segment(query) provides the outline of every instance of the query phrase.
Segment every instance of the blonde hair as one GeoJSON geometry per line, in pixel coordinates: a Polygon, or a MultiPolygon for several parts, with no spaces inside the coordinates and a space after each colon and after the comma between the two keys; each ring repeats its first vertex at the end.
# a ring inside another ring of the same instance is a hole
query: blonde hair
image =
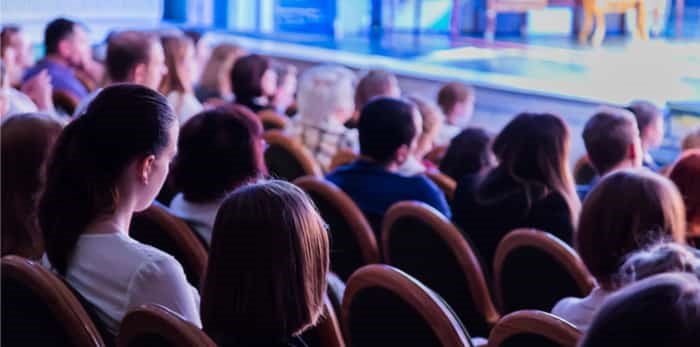
{"type": "Polygon", "coordinates": [[[162,80],[159,90],[162,94],[167,95],[173,91],[183,93],[190,92],[193,86],[186,83],[186,79],[183,75],[186,68],[186,58],[189,50],[194,55],[194,46],[192,41],[189,37],[182,35],[166,35],[161,37],[161,42],[163,47],[165,58],[165,63],[168,70],[162,80]]]}
{"type": "Polygon", "coordinates": [[[321,65],[310,68],[302,74],[299,84],[298,93],[298,111],[301,118],[310,122],[324,124],[328,122],[330,116],[339,108],[346,109],[350,114],[354,108],[354,90],[355,78],[353,72],[346,68],[339,66],[325,65],[321,65]]]}
{"type": "Polygon", "coordinates": [[[245,51],[242,47],[228,43],[224,43],[216,46],[213,50],[209,60],[206,64],[199,82],[200,87],[210,90],[217,90],[222,96],[231,95],[233,91],[230,78],[230,74],[234,64],[237,59],[245,55],[245,51]]]}
{"type": "Polygon", "coordinates": [[[439,128],[441,127],[445,117],[441,110],[433,103],[417,95],[411,95],[406,98],[415,104],[422,119],[422,131],[417,141],[418,141],[417,151],[421,156],[423,156],[432,149],[433,142],[439,128]]]}
{"type": "Polygon", "coordinates": [[[658,274],[668,272],[685,272],[692,273],[700,277],[700,262],[686,246],[677,243],[661,242],[642,250],[630,254],[620,270],[619,276],[622,283],[625,284],[640,280],[658,274]]]}

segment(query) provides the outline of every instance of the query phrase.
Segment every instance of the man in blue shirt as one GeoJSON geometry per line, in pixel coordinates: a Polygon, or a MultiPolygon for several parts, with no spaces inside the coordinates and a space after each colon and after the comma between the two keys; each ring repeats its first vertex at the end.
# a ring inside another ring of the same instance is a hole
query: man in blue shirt
{"type": "Polygon", "coordinates": [[[408,159],[411,149],[415,145],[418,132],[414,118],[418,116],[413,105],[399,99],[383,97],[372,100],[362,109],[358,125],[361,157],[357,161],[339,168],[328,175],[327,179],[338,186],[350,196],[365,215],[377,234],[381,229],[381,221],[385,212],[396,202],[410,200],[421,201],[435,208],[450,219],[451,214],[444,195],[436,185],[424,176],[404,176],[397,174],[398,167],[408,159]]]}
{"type": "Polygon", "coordinates": [[[26,72],[23,81],[28,80],[43,70],[48,71],[54,91],[62,91],[70,94],[79,100],[85,97],[89,92],[76,76],[75,71],[83,66],[86,58],[89,54],[89,47],[85,31],[78,23],[62,18],[58,18],[49,23],[45,29],[44,40],[46,54],[44,58],[26,72]]]}
{"type": "Polygon", "coordinates": [[[598,178],[594,179],[590,184],[577,186],[577,192],[582,202],[601,177],[618,170],[629,168],[636,168],[642,165],[643,152],[640,135],[634,115],[625,109],[602,108],[586,122],[583,132],[583,138],[590,162],[598,174],[598,178]]]}

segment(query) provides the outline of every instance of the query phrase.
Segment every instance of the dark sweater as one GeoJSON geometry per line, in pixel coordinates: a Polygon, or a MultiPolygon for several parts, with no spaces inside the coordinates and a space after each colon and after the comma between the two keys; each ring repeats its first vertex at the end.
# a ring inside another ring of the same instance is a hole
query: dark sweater
{"type": "Polygon", "coordinates": [[[460,227],[481,257],[485,271],[489,273],[493,266],[493,260],[498,243],[509,232],[517,228],[534,228],[551,233],[565,242],[570,243],[574,228],[568,206],[563,196],[557,192],[547,191],[544,187],[536,186],[529,189],[529,200],[526,188],[509,176],[500,168],[496,168],[484,177],[476,175],[467,175],[458,182],[453,204],[453,220],[460,227]]]}

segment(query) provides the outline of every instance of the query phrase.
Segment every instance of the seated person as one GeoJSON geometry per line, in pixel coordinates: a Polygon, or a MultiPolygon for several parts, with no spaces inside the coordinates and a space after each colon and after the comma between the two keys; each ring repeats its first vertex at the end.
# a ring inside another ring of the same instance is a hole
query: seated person
{"type": "Polygon", "coordinates": [[[245,106],[255,113],[268,109],[275,109],[269,100],[275,93],[277,86],[277,74],[271,66],[270,60],[266,57],[256,54],[252,54],[240,58],[236,60],[230,73],[230,78],[233,89],[235,99],[235,103],[245,106]]]}
{"type": "Polygon", "coordinates": [[[369,102],[362,110],[358,126],[361,158],[350,164],[341,167],[328,175],[327,179],[338,186],[350,196],[369,220],[376,234],[380,232],[381,221],[385,212],[396,202],[411,200],[421,201],[435,208],[449,218],[450,212],[444,195],[437,186],[423,175],[407,177],[396,173],[399,167],[406,161],[417,141],[417,133],[414,118],[417,111],[410,103],[398,99],[382,97],[369,102]]]}
{"type": "Polygon", "coordinates": [[[385,70],[370,70],[360,78],[356,87],[354,96],[355,112],[352,119],[346,125],[355,128],[359,119],[360,111],[373,98],[381,96],[397,98],[401,97],[401,91],[396,76],[392,73],[385,70]]]}
{"type": "Polygon", "coordinates": [[[33,65],[32,51],[26,37],[19,26],[12,25],[3,25],[0,35],[0,56],[3,61],[8,80],[10,86],[18,88],[22,85],[22,78],[26,70],[33,65]],[[11,56],[6,55],[11,50],[12,52],[11,56]]]}
{"type": "Polygon", "coordinates": [[[659,171],[659,167],[650,153],[650,150],[658,147],[662,144],[664,137],[664,116],[660,109],[650,102],[644,101],[635,101],[625,108],[634,114],[638,127],[643,151],[643,166],[655,171],[659,171]]]}
{"type": "Polygon", "coordinates": [[[273,68],[277,76],[277,80],[275,92],[270,98],[270,103],[279,115],[287,115],[289,110],[294,104],[297,91],[297,69],[294,65],[283,63],[274,63],[273,68]]]}
{"type": "Polygon", "coordinates": [[[228,43],[221,43],[214,48],[209,59],[204,68],[198,84],[195,88],[195,94],[200,102],[205,103],[213,99],[219,99],[228,102],[233,102],[233,91],[229,74],[237,59],[244,55],[245,51],[240,47],[236,45],[228,43]]]}
{"type": "Polygon", "coordinates": [[[464,176],[458,183],[453,202],[454,220],[470,240],[482,259],[484,269],[491,269],[497,245],[506,234],[517,228],[535,228],[550,233],[568,243],[571,239],[580,204],[575,192],[573,180],[569,167],[569,130],[563,120],[556,115],[523,113],[517,116],[505,126],[493,143],[493,150],[500,164],[484,176],[477,174],[464,176]]]}
{"type": "Polygon", "coordinates": [[[700,149],[700,125],[687,133],[683,138],[681,144],[681,150],[684,151],[691,149],[700,149]]]}
{"type": "MultiPolygon", "coordinates": [[[[157,90],[166,71],[164,54],[160,41],[156,35],[150,33],[134,31],[126,31],[112,34],[108,40],[105,63],[106,73],[109,85],[119,83],[130,83],[139,84],[157,90]]],[[[89,104],[102,89],[101,88],[94,91],[82,100],[74,112],[73,117],[78,116],[84,112],[89,104]]]]}
{"type": "Polygon", "coordinates": [[[45,69],[48,71],[54,91],[66,92],[79,100],[87,96],[88,90],[78,78],[76,72],[83,68],[90,51],[85,30],[77,23],[63,18],[59,18],[50,22],[47,26],[44,33],[45,57],[25,73],[23,80],[25,82],[45,69]]]}
{"type": "Polygon", "coordinates": [[[339,66],[321,65],[306,70],[300,80],[298,95],[298,114],[294,117],[290,131],[312,154],[316,160],[324,169],[328,169],[332,159],[339,150],[349,150],[357,153],[359,147],[357,130],[346,128],[343,124],[352,117],[354,110],[353,94],[354,90],[354,75],[350,70],[339,66]]]}
{"type": "Polygon", "coordinates": [[[473,88],[459,82],[454,82],[444,85],[439,91],[437,97],[437,102],[445,115],[445,121],[436,139],[436,144],[440,146],[445,146],[468,125],[473,115],[475,102],[475,93],[473,88]]]}
{"type": "Polygon", "coordinates": [[[660,242],[649,247],[632,253],[628,256],[620,271],[619,276],[622,283],[630,283],[650,277],[654,275],[669,272],[687,272],[700,277],[700,259],[696,257],[691,249],[685,245],[672,242],[660,242]]]}
{"type": "Polygon", "coordinates": [[[399,169],[399,173],[409,176],[419,174],[423,174],[430,169],[436,169],[436,165],[428,160],[424,159],[427,154],[434,148],[434,141],[441,127],[444,118],[440,110],[434,105],[418,96],[409,96],[407,99],[413,103],[418,110],[415,121],[419,131],[417,143],[408,160],[399,169]]]}
{"type": "Polygon", "coordinates": [[[263,156],[262,126],[258,117],[245,107],[237,105],[228,105],[196,115],[182,126],[178,142],[178,153],[173,163],[171,174],[175,187],[180,191],[170,204],[170,211],[175,215],[187,221],[207,244],[211,244],[211,235],[216,214],[225,196],[241,185],[262,177],[266,172],[263,156]]]}
{"type": "Polygon", "coordinates": [[[633,284],[610,297],[605,303],[593,321],[590,328],[582,339],[580,347],[607,347],[614,346],[637,347],[657,346],[690,347],[697,346],[700,336],[700,282],[695,275],[676,273],[668,273],[654,276],[633,284]]]}
{"type": "Polygon", "coordinates": [[[700,246],[697,241],[700,241],[700,149],[685,151],[679,160],[673,166],[668,177],[675,183],[683,198],[686,209],[687,231],[687,235],[690,242],[696,247],[700,246]]]}
{"type": "Polygon", "coordinates": [[[463,176],[484,173],[492,168],[496,166],[496,159],[491,149],[491,145],[493,141],[493,136],[483,129],[470,127],[464,130],[453,138],[445,154],[440,163],[440,171],[457,181],[459,181],[463,176]]]}
{"type": "Polygon", "coordinates": [[[597,285],[589,295],[583,298],[564,298],[553,307],[552,313],[565,319],[583,331],[587,329],[597,311],[608,296],[625,284],[619,277],[621,267],[631,253],[651,246],[660,240],[668,240],[685,245],[685,223],[683,202],[678,191],[668,179],[647,170],[637,168],[618,171],[604,177],[592,191],[584,202],[576,234],[576,249],[587,269],[597,281],[597,285]]]}
{"type": "Polygon", "coordinates": [[[195,47],[192,41],[188,36],[182,35],[163,35],[161,39],[167,70],[162,79],[159,91],[167,97],[168,101],[182,125],[190,118],[203,110],[203,105],[199,102],[194,94],[194,90],[195,72],[193,68],[195,61],[195,47]]]}
{"type": "Polygon", "coordinates": [[[641,167],[643,156],[639,133],[634,116],[625,110],[609,108],[602,108],[586,122],[582,135],[589,159],[598,176],[591,184],[577,186],[577,193],[582,202],[600,177],[621,169],[641,167]]]}
{"type": "Polygon", "coordinates": [[[210,255],[203,285],[201,313],[205,332],[221,347],[259,346],[276,347],[307,347],[300,335],[318,322],[322,315],[329,265],[329,239],[325,223],[318,213],[313,203],[301,189],[285,181],[263,181],[240,187],[226,198],[216,218],[210,255]]]}

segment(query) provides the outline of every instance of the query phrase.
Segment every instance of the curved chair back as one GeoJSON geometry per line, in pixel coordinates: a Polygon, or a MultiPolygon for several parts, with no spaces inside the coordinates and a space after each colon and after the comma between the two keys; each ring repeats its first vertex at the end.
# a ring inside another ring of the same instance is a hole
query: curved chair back
{"type": "Polygon", "coordinates": [[[572,248],[551,234],[532,229],[517,229],[507,234],[498,245],[494,260],[494,276],[496,297],[503,313],[526,309],[535,309],[549,312],[558,301],[565,297],[583,297],[589,294],[594,285],[593,279],[578,256],[572,248]]]}
{"type": "Polygon", "coordinates": [[[322,177],[322,171],[320,167],[313,158],[310,152],[297,141],[278,130],[265,131],[264,138],[269,147],[265,150],[264,157],[269,173],[276,178],[292,181],[300,177],[308,175],[322,177]]]}
{"type": "Polygon", "coordinates": [[[311,328],[302,334],[302,338],[309,347],[345,347],[345,343],[337,316],[337,314],[328,295],[324,299],[324,309],[323,314],[316,326],[311,328]]]}
{"type": "Polygon", "coordinates": [[[162,306],[149,304],[142,306],[127,313],[122,322],[117,340],[117,346],[122,347],[188,347],[192,346],[205,347],[216,347],[216,345],[202,330],[185,320],[175,313],[162,306]]]}
{"type": "Polygon", "coordinates": [[[379,262],[380,258],[376,238],[366,218],[349,196],[332,183],[321,178],[312,176],[304,176],[293,182],[301,188],[313,199],[323,218],[329,226],[330,238],[330,246],[331,270],[341,278],[346,280],[355,270],[365,265],[379,262]]]}
{"type": "Polygon", "coordinates": [[[271,130],[275,129],[278,130],[282,130],[286,128],[289,123],[289,119],[285,116],[279,114],[275,111],[271,109],[263,109],[257,113],[263,125],[264,130],[271,130]]]}
{"type": "Polygon", "coordinates": [[[23,346],[105,346],[100,334],[87,313],[78,300],[67,286],[55,275],[37,263],[17,256],[4,256],[1,261],[2,282],[1,291],[2,308],[1,312],[2,320],[2,335],[1,344],[8,347],[23,346]]]}
{"type": "Polygon", "coordinates": [[[500,317],[493,302],[478,258],[468,243],[456,227],[440,213],[433,208],[421,202],[407,201],[394,204],[385,215],[382,233],[382,245],[385,262],[413,276],[441,296],[454,311],[473,336],[487,337],[491,328],[500,317]]]}
{"type": "Polygon", "coordinates": [[[456,316],[440,297],[415,279],[401,271],[390,266],[373,264],[362,268],[355,272],[349,280],[343,302],[342,320],[348,339],[348,345],[357,347],[372,346],[433,346],[456,347],[472,346],[469,336],[456,316]]]}
{"type": "Polygon", "coordinates": [[[575,347],[582,335],[580,331],[570,323],[556,316],[545,312],[533,310],[524,310],[511,313],[503,317],[494,328],[489,338],[489,347],[529,347],[533,346],[544,347],[575,347]]]}
{"type": "Polygon", "coordinates": [[[174,216],[158,205],[153,204],[144,211],[134,214],[129,231],[131,237],[141,242],[159,249],[175,257],[183,267],[188,280],[194,287],[199,288],[205,269],[208,256],[207,251],[193,231],[186,222],[174,216]]]}
{"type": "Polygon", "coordinates": [[[55,90],[52,94],[52,99],[55,106],[59,113],[64,113],[72,116],[79,103],[79,98],[72,94],[68,92],[61,90],[55,90]]]}
{"type": "Polygon", "coordinates": [[[434,170],[429,170],[424,174],[432,181],[441,189],[448,201],[453,201],[455,190],[456,192],[457,183],[454,179],[436,169],[434,170]]]}

